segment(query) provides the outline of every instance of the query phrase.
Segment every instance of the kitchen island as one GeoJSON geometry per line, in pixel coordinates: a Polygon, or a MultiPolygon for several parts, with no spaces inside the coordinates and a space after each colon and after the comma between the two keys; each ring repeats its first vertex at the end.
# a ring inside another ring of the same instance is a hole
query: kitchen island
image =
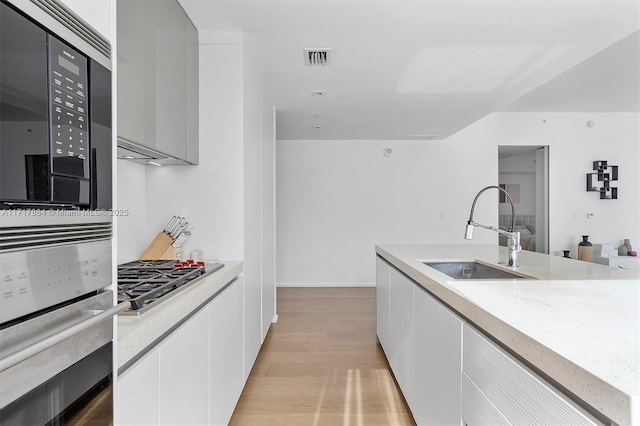
{"type": "MultiPolygon", "coordinates": [[[[422,263],[426,261],[477,261],[514,271],[503,264],[507,258],[506,248],[488,245],[461,244],[457,245],[376,245],[376,253],[389,267],[424,291],[403,290],[406,295],[410,291],[428,294],[458,318],[463,327],[460,333],[461,351],[466,350],[467,337],[476,331],[523,367],[560,392],[560,397],[579,407],[595,420],[603,423],[634,424],[640,422],[639,324],[640,292],[640,273],[621,270],[591,263],[530,252],[521,252],[517,273],[528,277],[520,279],[482,280],[456,280],[422,263]]],[[[397,366],[413,362],[420,369],[421,357],[414,353],[410,356],[401,355],[394,342],[393,299],[387,314],[379,315],[379,322],[388,322],[389,330],[379,329],[379,337],[393,369],[395,357],[406,358],[397,366]]],[[[400,371],[400,386],[405,379],[409,393],[418,386],[410,375],[400,371]]],[[[417,322],[414,340],[408,347],[419,347],[421,336],[417,322]]],[[[460,354],[460,364],[471,361],[472,355],[460,354]]],[[[416,322],[421,312],[415,302],[413,316],[416,322]]],[[[389,295],[393,298],[393,278],[389,295]]],[[[381,295],[386,291],[383,282],[381,295]]],[[[408,395],[410,405],[414,397],[408,395]]]]}

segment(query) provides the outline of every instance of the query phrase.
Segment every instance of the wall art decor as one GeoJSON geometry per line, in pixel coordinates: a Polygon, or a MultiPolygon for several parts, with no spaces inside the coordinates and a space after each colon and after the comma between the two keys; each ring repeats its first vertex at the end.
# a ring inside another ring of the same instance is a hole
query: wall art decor
{"type": "Polygon", "coordinates": [[[600,196],[600,199],[618,199],[618,187],[611,186],[613,182],[618,181],[618,166],[614,165],[610,165],[605,161],[601,160],[599,161],[593,161],[593,172],[586,174],[586,190],[589,192],[599,192],[600,196]]]}

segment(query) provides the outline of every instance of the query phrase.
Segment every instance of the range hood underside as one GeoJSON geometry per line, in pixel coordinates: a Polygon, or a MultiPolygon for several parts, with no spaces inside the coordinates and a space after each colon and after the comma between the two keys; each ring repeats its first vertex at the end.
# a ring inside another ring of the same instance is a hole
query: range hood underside
{"type": "Polygon", "coordinates": [[[125,139],[118,136],[117,145],[118,145],[117,156],[118,159],[127,160],[147,165],[193,165],[185,160],[173,157],[156,150],[150,148],[125,139]]]}

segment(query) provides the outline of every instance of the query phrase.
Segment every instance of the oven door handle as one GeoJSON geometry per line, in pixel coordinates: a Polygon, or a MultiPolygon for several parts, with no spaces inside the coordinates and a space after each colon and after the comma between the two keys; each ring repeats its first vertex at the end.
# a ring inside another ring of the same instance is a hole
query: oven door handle
{"type": "Polygon", "coordinates": [[[121,303],[103,311],[88,319],[73,325],[61,331],[31,345],[10,354],[0,360],[0,372],[4,371],[28,359],[33,356],[50,348],[79,333],[90,328],[95,325],[110,318],[131,307],[130,301],[121,303]]]}

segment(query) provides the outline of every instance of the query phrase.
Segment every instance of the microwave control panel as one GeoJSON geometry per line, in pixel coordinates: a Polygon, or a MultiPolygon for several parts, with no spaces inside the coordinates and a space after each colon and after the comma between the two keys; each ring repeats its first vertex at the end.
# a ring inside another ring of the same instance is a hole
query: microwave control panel
{"type": "Polygon", "coordinates": [[[57,174],[71,176],[82,179],[89,179],[89,131],[88,98],[87,94],[88,86],[88,61],[86,57],[53,36],[49,33],[48,38],[49,60],[51,136],[52,173],[57,174]]]}

